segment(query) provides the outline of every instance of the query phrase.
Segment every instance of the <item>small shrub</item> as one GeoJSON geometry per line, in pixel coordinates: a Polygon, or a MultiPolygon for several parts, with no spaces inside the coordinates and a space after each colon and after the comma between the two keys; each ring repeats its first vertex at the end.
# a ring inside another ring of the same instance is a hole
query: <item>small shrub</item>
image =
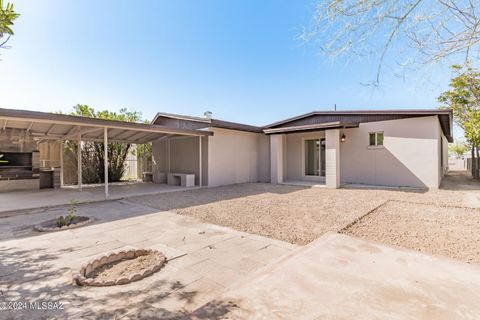
{"type": "Polygon", "coordinates": [[[56,221],[56,225],[59,229],[60,228],[66,225],[65,218],[62,216],[61,216],[57,218],[56,221]]]}
{"type": "Polygon", "coordinates": [[[64,226],[68,226],[73,223],[76,217],[76,213],[77,211],[76,207],[78,203],[74,198],[70,202],[70,206],[68,210],[68,215],[64,217],[65,216],[61,216],[56,219],[56,225],[59,229],[60,228],[64,226]]]}

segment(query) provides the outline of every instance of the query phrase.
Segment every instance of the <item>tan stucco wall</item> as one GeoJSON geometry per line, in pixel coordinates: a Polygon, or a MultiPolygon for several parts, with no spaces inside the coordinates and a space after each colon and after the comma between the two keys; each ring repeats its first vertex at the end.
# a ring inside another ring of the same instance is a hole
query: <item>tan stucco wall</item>
{"type": "Polygon", "coordinates": [[[209,186],[215,186],[251,182],[257,182],[259,179],[259,168],[261,168],[261,177],[266,178],[265,169],[265,151],[261,150],[263,155],[259,156],[259,145],[261,140],[261,146],[266,146],[266,142],[259,138],[259,134],[241,131],[231,130],[216,128],[209,128],[215,134],[209,137],[208,150],[208,176],[209,186]],[[261,163],[259,166],[259,158],[261,163]]]}
{"type": "MultiPolygon", "coordinates": [[[[199,171],[199,137],[180,137],[178,138],[172,138],[168,140],[157,141],[152,143],[152,159],[153,179],[155,183],[166,183],[166,175],[168,172],[189,173],[195,174],[195,184],[198,185],[200,180],[199,171]]],[[[202,185],[208,185],[208,174],[207,170],[208,158],[208,141],[206,137],[202,139],[202,185]]]]}
{"type": "Polygon", "coordinates": [[[360,124],[359,128],[342,130],[346,137],[346,141],[341,144],[341,183],[359,183],[376,185],[438,188],[441,178],[439,171],[439,141],[441,141],[441,134],[439,122],[436,116],[425,117],[377,122],[360,124]],[[376,148],[369,147],[369,133],[378,131],[384,131],[384,147],[376,148]]]}

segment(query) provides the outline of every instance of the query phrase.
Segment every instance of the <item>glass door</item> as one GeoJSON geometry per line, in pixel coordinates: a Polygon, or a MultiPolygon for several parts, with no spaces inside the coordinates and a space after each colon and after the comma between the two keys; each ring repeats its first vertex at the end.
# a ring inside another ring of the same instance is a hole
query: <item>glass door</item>
{"type": "Polygon", "coordinates": [[[325,139],[321,139],[320,142],[320,159],[321,165],[320,163],[321,171],[321,176],[325,176],[325,172],[326,164],[325,157],[326,143],[325,139]]]}
{"type": "Polygon", "coordinates": [[[320,139],[308,139],[310,140],[305,140],[304,145],[305,154],[304,173],[305,176],[320,176],[320,139]]]}

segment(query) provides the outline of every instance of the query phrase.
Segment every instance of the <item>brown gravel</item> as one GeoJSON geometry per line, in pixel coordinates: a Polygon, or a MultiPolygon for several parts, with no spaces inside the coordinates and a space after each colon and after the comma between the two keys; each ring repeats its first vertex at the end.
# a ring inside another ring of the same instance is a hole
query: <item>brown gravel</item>
{"type": "Polygon", "coordinates": [[[244,184],[194,190],[182,192],[136,197],[129,200],[161,210],[169,210],[180,214],[193,216],[204,222],[230,227],[238,230],[270,237],[296,244],[303,245],[312,241],[328,231],[337,231],[364,214],[388,200],[394,199],[398,200],[413,201],[420,203],[436,203],[440,205],[462,205],[462,198],[455,195],[455,191],[444,190],[430,191],[385,189],[350,189],[346,188],[334,190],[329,189],[267,184],[244,184]]]}
{"type": "Polygon", "coordinates": [[[91,278],[103,281],[116,280],[123,277],[128,276],[129,274],[138,272],[138,271],[147,269],[155,263],[156,255],[152,253],[150,254],[144,255],[129,259],[125,259],[104,265],[94,270],[88,277],[91,278]]]}
{"type": "Polygon", "coordinates": [[[163,210],[170,210],[180,214],[193,216],[204,222],[220,225],[301,245],[307,244],[328,231],[338,232],[375,208],[380,207],[348,229],[345,233],[386,243],[446,256],[471,262],[480,262],[480,211],[466,207],[480,207],[480,182],[470,179],[467,174],[455,172],[448,175],[442,183],[442,189],[429,191],[389,189],[365,189],[345,188],[334,190],[329,189],[267,184],[244,184],[133,198],[132,201],[163,210]]]}
{"type": "Polygon", "coordinates": [[[350,235],[433,254],[443,255],[471,263],[480,263],[480,213],[477,209],[449,207],[411,203],[400,201],[390,201],[348,229],[344,233],[350,235]]]}

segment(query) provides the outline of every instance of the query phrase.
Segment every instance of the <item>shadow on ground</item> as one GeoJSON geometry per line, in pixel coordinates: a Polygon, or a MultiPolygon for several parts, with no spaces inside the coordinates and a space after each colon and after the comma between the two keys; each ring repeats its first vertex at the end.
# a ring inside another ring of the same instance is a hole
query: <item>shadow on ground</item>
{"type": "Polygon", "coordinates": [[[56,256],[43,253],[41,249],[28,251],[11,248],[0,247],[0,306],[8,308],[10,302],[28,302],[28,307],[23,306],[22,310],[0,310],[0,319],[138,319],[221,319],[236,305],[229,302],[215,301],[210,304],[208,309],[200,315],[190,315],[187,310],[172,311],[161,307],[156,308],[151,305],[160,304],[165,299],[173,298],[188,305],[194,303],[199,292],[185,289],[186,285],[180,281],[152,280],[148,278],[144,279],[141,287],[129,289],[128,285],[107,287],[79,287],[70,283],[71,273],[69,268],[60,268],[55,264],[56,256]],[[51,302],[63,304],[63,309],[49,310],[28,310],[33,302],[51,302]],[[111,305],[111,301],[120,301],[115,305],[111,305]]]}

